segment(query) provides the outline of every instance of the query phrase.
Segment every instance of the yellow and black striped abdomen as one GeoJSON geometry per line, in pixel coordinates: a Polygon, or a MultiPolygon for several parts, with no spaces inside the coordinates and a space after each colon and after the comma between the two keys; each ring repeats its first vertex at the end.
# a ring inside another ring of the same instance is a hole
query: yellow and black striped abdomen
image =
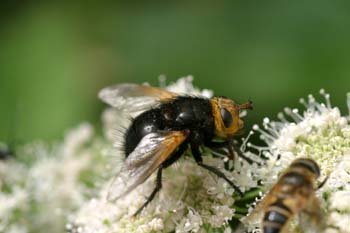
{"type": "Polygon", "coordinates": [[[271,204],[267,209],[264,215],[263,220],[263,232],[266,233],[280,233],[289,220],[293,214],[289,207],[286,206],[283,202],[283,200],[277,200],[276,202],[271,204]]]}
{"type": "Polygon", "coordinates": [[[313,198],[314,192],[314,184],[320,173],[318,166],[313,160],[307,159],[296,159],[290,166],[284,174],[279,179],[265,199],[269,202],[268,203],[264,212],[263,222],[262,224],[264,233],[281,233],[288,225],[289,220],[307,208],[307,203],[313,198]]]}

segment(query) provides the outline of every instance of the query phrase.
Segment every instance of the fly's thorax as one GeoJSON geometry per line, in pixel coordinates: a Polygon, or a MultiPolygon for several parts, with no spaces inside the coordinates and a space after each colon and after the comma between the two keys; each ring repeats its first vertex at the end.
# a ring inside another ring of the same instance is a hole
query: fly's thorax
{"type": "Polygon", "coordinates": [[[208,99],[188,96],[182,96],[184,97],[179,97],[168,103],[160,106],[161,113],[167,126],[174,129],[192,129],[197,130],[208,129],[208,130],[213,128],[212,110],[210,102],[208,99]]]}
{"type": "Polygon", "coordinates": [[[244,122],[239,118],[240,109],[240,105],[237,104],[232,100],[225,97],[216,97],[212,99],[211,98],[212,112],[215,125],[215,132],[216,136],[223,138],[230,138],[234,136],[239,130],[243,128],[244,122]]]}

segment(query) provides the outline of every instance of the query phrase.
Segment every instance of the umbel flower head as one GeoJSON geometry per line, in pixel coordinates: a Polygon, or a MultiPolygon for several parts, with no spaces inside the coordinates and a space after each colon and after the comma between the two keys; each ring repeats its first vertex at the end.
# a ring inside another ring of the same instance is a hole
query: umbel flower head
{"type": "MultiPolygon", "coordinates": [[[[135,212],[145,201],[154,188],[156,178],[153,176],[125,197],[113,202],[106,201],[106,196],[109,191],[109,181],[101,191],[98,197],[83,205],[74,217],[69,227],[71,232],[78,232],[91,233],[95,232],[106,233],[121,233],[138,232],[142,233],[165,232],[207,232],[215,229],[220,232],[230,232],[229,220],[235,215],[234,202],[234,191],[224,180],[220,179],[197,165],[191,156],[187,156],[172,166],[164,170],[163,186],[155,199],[137,217],[131,217],[135,212]]],[[[115,129],[126,127],[125,117],[121,116],[122,113],[110,108],[103,114],[104,126],[106,135],[118,148],[122,138],[115,134],[115,129]]],[[[225,171],[226,175],[244,191],[258,184],[249,177],[238,174],[244,170],[246,174],[253,173],[254,167],[243,162],[235,164],[234,172],[225,171]]],[[[163,88],[176,93],[212,97],[212,91],[206,90],[201,91],[192,86],[192,76],[180,79],[175,83],[163,88]]],[[[220,158],[213,158],[210,153],[206,152],[208,156],[204,157],[205,163],[215,166],[224,171],[224,160],[220,158]]],[[[116,153],[117,149],[114,149],[112,160],[122,162],[125,156],[121,153],[116,153]]],[[[114,173],[118,173],[118,165],[113,166],[114,173]]]]}
{"type": "MultiPolygon", "coordinates": [[[[130,217],[143,203],[154,187],[155,177],[151,177],[130,194],[115,202],[106,201],[110,181],[117,172],[124,159],[124,155],[114,148],[110,151],[111,143],[118,147],[122,140],[115,135],[116,129],[127,127],[128,120],[113,108],[109,108],[103,114],[105,139],[102,140],[94,135],[90,124],[83,124],[66,134],[63,141],[52,145],[45,142],[31,144],[20,147],[16,150],[16,157],[0,161],[0,232],[15,233],[50,232],[63,232],[65,227],[68,232],[86,233],[161,232],[238,232],[261,232],[259,218],[251,218],[237,229],[237,219],[245,215],[249,207],[253,209],[252,203],[258,196],[257,192],[248,192],[240,199],[227,183],[197,166],[191,155],[183,157],[178,163],[164,170],[163,189],[141,214],[135,218],[130,217]],[[111,155],[108,160],[100,151],[106,151],[111,155]],[[107,173],[106,177],[101,176],[107,173]]],[[[310,95],[307,100],[300,101],[305,107],[304,111],[286,108],[278,115],[279,121],[264,119],[262,126],[255,125],[247,138],[244,139],[241,148],[247,156],[255,160],[260,157],[264,158],[264,164],[260,166],[242,161],[224,164],[224,159],[211,157],[213,151],[203,151],[205,162],[218,168],[245,192],[254,189],[266,193],[275,183],[282,172],[297,158],[303,157],[315,159],[321,169],[320,181],[329,176],[324,186],[316,192],[325,213],[325,233],[349,233],[350,215],[350,117],[341,115],[339,109],[331,106],[329,95],[322,90],[321,94],[326,98],[323,104],[310,95]],[[257,146],[249,142],[249,135],[258,133],[266,146],[257,146]]],[[[192,77],[185,77],[168,86],[163,83],[162,88],[179,93],[211,97],[213,93],[209,90],[200,90],[192,86],[192,77]]],[[[295,217],[289,230],[293,232],[312,232],[303,229],[295,217]]],[[[350,110],[350,94],[348,94],[348,107],[350,110]]]]}
{"type": "Polygon", "coordinates": [[[3,233],[42,233],[46,232],[59,233],[65,231],[65,224],[70,213],[84,203],[96,188],[93,182],[104,167],[99,166],[104,162],[100,151],[103,144],[99,141],[93,139],[93,129],[90,124],[84,123],[76,128],[68,132],[63,141],[52,146],[44,142],[37,142],[28,144],[19,148],[16,152],[16,157],[9,158],[5,160],[0,160],[0,232],[3,233]]]}
{"type": "MultiPolygon", "coordinates": [[[[308,100],[300,99],[300,103],[305,106],[305,110],[301,112],[297,109],[284,108],[284,113],[278,113],[279,121],[271,121],[267,118],[264,119],[262,126],[254,125],[253,130],[250,134],[257,132],[260,134],[260,138],[266,143],[265,147],[257,146],[247,142],[246,147],[251,150],[246,152],[248,156],[252,154],[258,154],[267,158],[265,166],[260,167],[256,172],[255,176],[262,180],[262,190],[267,191],[277,181],[278,177],[291,163],[294,160],[301,157],[313,159],[317,162],[321,170],[321,180],[328,176],[328,180],[322,188],[317,191],[318,198],[320,199],[322,207],[325,211],[326,227],[325,232],[330,233],[342,232],[343,233],[350,232],[349,224],[350,222],[350,133],[349,116],[341,116],[339,108],[331,106],[330,95],[322,89],[319,93],[324,97],[325,102],[317,102],[313,95],[309,95],[308,100]]],[[[258,232],[261,219],[250,219],[247,225],[247,230],[258,232]]],[[[291,226],[291,232],[300,232],[301,226],[297,227],[299,223],[295,221],[291,226]]],[[[347,105],[350,112],[350,93],[347,96],[347,105]]]]}

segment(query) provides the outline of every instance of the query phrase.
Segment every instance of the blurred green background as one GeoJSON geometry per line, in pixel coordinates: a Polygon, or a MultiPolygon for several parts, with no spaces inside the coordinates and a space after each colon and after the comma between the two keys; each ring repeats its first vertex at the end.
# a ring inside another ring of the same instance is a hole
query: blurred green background
{"type": "Polygon", "coordinates": [[[87,120],[100,127],[100,114],[104,106],[96,97],[99,89],[105,86],[122,82],[149,82],[156,85],[160,74],[166,74],[169,83],[181,76],[193,74],[195,86],[214,90],[217,95],[225,95],[242,102],[250,98],[254,101],[255,109],[249,114],[248,126],[261,120],[265,115],[273,118],[286,106],[296,107],[300,97],[305,97],[310,93],[317,94],[322,87],[331,93],[332,103],[341,107],[345,113],[345,95],[350,89],[350,1],[230,1],[147,1],[142,2],[102,1],[62,1],[57,3],[34,1],[1,1],[0,26],[0,141],[19,140],[23,142],[36,139],[52,140],[61,137],[65,130],[87,120]]]}

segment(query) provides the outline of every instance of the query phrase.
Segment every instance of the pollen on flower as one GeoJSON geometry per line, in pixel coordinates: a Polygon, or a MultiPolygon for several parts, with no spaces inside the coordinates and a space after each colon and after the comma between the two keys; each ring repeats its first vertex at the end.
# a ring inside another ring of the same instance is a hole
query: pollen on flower
{"type": "Polygon", "coordinates": [[[255,131],[259,130],[259,125],[255,124],[253,126],[253,130],[257,130],[255,131]]]}

